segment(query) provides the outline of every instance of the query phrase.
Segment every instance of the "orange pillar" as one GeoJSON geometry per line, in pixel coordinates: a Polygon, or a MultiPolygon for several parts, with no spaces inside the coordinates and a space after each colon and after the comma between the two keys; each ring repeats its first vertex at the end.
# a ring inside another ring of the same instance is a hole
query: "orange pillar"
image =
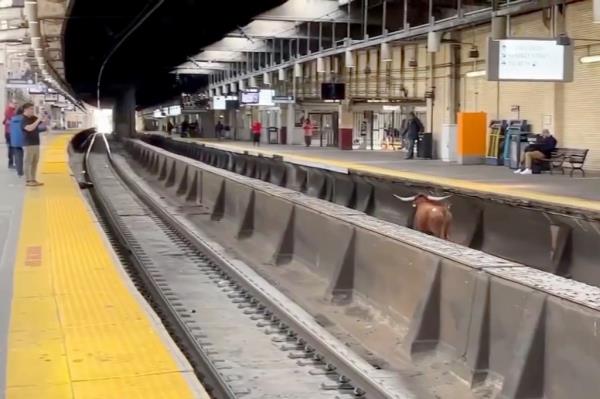
{"type": "Polygon", "coordinates": [[[459,112],[457,115],[457,159],[459,164],[482,164],[485,160],[486,148],[487,114],[483,112],[459,112]]]}

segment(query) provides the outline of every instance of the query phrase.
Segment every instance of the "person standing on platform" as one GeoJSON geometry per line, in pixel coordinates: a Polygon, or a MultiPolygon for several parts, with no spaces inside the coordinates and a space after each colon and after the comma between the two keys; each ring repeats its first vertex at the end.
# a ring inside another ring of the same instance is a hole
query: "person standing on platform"
{"type": "Polygon", "coordinates": [[[12,152],[14,164],[18,175],[20,177],[24,176],[23,161],[23,156],[24,134],[22,125],[23,117],[23,108],[18,108],[15,115],[11,118],[9,126],[10,134],[10,148],[12,152]]]}
{"type": "Polygon", "coordinates": [[[306,118],[303,125],[305,142],[306,147],[310,147],[312,140],[315,127],[313,123],[310,119],[311,118],[306,118]]]}
{"type": "Polygon", "coordinates": [[[262,129],[262,124],[257,120],[252,123],[251,127],[251,131],[253,138],[253,145],[256,146],[260,146],[260,140],[262,129]]]}
{"type": "Polygon", "coordinates": [[[23,119],[22,123],[24,155],[24,170],[26,177],[26,186],[40,186],[44,184],[37,181],[36,177],[40,154],[40,132],[45,130],[42,119],[34,115],[34,105],[31,103],[27,103],[23,105],[23,119]]]}
{"type": "Polygon", "coordinates": [[[219,120],[216,125],[215,128],[216,137],[218,140],[222,140],[223,136],[224,126],[221,121],[222,120],[219,120]]]}
{"type": "Polygon", "coordinates": [[[5,114],[3,123],[5,130],[5,139],[7,147],[8,157],[8,168],[15,168],[14,162],[13,155],[11,148],[10,137],[10,122],[12,118],[16,112],[16,103],[14,100],[10,100],[5,110],[5,114]]]}
{"type": "Polygon", "coordinates": [[[403,131],[401,136],[406,137],[407,145],[407,154],[406,159],[413,159],[414,155],[414,150],[415,142],[418,138],[419,134],[424,131],[424,127],[422,123],[418,118],[414,112],[410,112],[403,131]]]}

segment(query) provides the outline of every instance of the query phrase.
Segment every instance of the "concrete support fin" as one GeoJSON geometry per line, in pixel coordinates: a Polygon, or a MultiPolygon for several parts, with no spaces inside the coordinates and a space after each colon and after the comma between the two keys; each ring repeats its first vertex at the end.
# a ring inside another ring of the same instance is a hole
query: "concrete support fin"
{"type": "Polygon", "coordinates": [[[352,299],[352,295],[354,287],[355,263],[355,252],[356,230],[353,230],[351,237],[347,244],[342,258],[336,267],[331,281],[327,293],[331,298],[332,302],[343,304],[350,302],[352,299]]]}
{"type": "Polygon", "coordinates": [[[512,363],[508,368],[500,397],[506,399],[544,398],[544,379],[545,371],[544,362],[545,350],[546,294],[535,292],[532,293],[523,310],[520,322],[515,325],[517,332],[512,359],[512,363]]]}
{"type": "Polygon", "coordinates": [[[188,172],[189,166],[186,164],[184,168],[183,172],[177,191],[177,195],[185,195],[188,191],[188,183],[189,185],[188,179],[189,181],[188,172]]]}
{"type": "Polygon", "coordinates": [[[217,221],[221,220],[224,215],[225,205],[225,197],[226,187],[225,180],[223,180],[220,187],[218,196],[217,197],[212,211],[211,218],[213,221],[217,221]]]}
{"type": "Polygon", "coordinates": [[[485,381],[488,373],[489,365],[490,335],[490,277],[482,273],[475,281],[471,306],[471,316],[467,334],[467,339],[465,351],[463,355],[465,363],[458,373],[462,378],[469,382],[472,387],[485,381]]]}
{"type": "Polygon", "coordinates": [[[254,230],[255,198],[255,192],[256,191],[252,190],[246,207],[242,221],[241,221],[237,235],[237,239],[244,239],[249,237],[253,234],[254,230]]]}
{"type": "Polygon", "coordinates": [[[202,198],[199,194],[199,189],[201,186],[201,173],[199,170],[195,170],[191,179],[191,183],[188,185],[188,189],[186,197],[186,201],[193,202],[197,202],[202,198]]]}
{"type": "Polygon", "coordinates": [[[159,180],[164,180],[167,178],[168,168],[168,161],[166,157],[163,158],[160,169],[159,180]]]}
{"type": "Polygon", "coordinates": [[[160,165],[159,161],[160,159],[158,154],[154,153],[152,157],[150,171],[155,175],[159,173],[160,165]]]}
{"type": "Polygon", "coordinates": [[[571,262],[569,258],[572,236],[572,229],[570,226],[563,224],[550,224],[552,244],[552,251],[551,255],[553,268],[552,273],[562,276],[570,277],[570,273],[569,266],[571,262]]]}
{"type": "Polygon", "coordinates": [[[165,183],[166,187],[169,188],[175,186],[177,167],[177,162],[173,161],[171,163],[171,168],[170,168],[168,173],[168,177],[165,183]]]}
{"type": "Polygon", "coordinates": [[[293,259],[294,245],[294,230],[295,218],[296,212],[295,207],[292,207],[290,213],[286,227],[279,243],[277,247],[274,257],[274,261],[275,265],[281,265],[289,263],[293,259]]]}
{"type": "Polygon", "coordinates": [[[475,223],[473,225],[473,230],[470,239],[467,240],[466,246],[476,249],[481,249],[483,245],[484,239],[484,228],[483,213],[483,209],[478,209],[475,223]]]}
{"type": "Polygon", "coordinates": [[[408,351],[411,354],[435,349],[439,341],[440,329],[441,272],[441,260],[435,260],[435,264],[429,274],[426,286],[427,288],[416,308],[410,323],[409,330],[405,340],[405,344],[408,351]]]}

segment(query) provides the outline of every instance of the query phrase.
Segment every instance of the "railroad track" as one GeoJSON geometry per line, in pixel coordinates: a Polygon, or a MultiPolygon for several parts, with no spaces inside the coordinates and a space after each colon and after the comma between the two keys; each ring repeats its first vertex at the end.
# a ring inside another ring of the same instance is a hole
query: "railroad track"
{"type": "Polygon", "coordinates": [[[112,154],[105,136],[96,136],[85,158],[85,166],[95,206],[113,238],[118,241],[138,283],[194,367],[199,377],[214,398],[334,398],[355,397],[375,399],[416,397],[396,373],[376,369],[319,326],[311,316],[268,283],[241,261],[230,258],[222,248],[195,230],[180,217],[166,210],[165,204],[132,174],[124,160],[119,154],[112,154]]]}

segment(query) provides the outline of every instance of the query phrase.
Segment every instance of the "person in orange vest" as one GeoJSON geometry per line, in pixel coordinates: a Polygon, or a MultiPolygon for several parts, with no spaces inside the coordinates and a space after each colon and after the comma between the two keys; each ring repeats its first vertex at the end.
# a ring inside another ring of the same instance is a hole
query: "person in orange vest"
{"type": "Polygon", "coordinates": [[[311,144],[314,131],[314,125],[311,120],[308,118],[304,121],[303,130],[304,128],[304,132],[305,144],[308,148],[311,144]]]}
{"type": "Polygon", "coordinates": [[[256,146],[260,146],[260,138],[262,130],[262,124],[257,120],[252,123],[251,127],[251,131],[253,138],[253,145],[256,146]]]}

